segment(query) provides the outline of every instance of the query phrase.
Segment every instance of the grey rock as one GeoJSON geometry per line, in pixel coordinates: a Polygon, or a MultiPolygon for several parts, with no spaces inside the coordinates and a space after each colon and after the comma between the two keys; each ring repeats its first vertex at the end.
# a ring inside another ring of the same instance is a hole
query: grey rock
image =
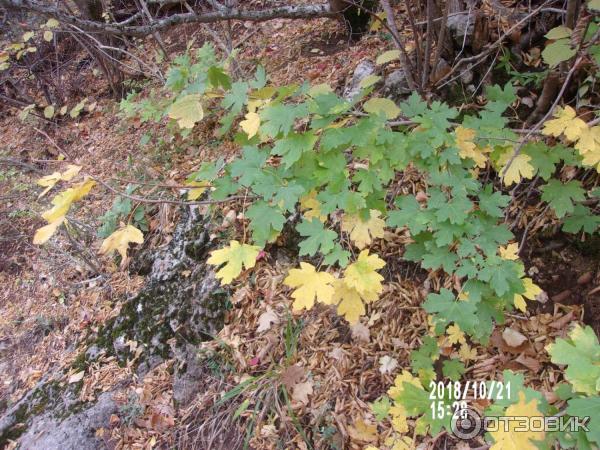
{"type": "Polygon", "coordinates": [[[385,96],[390,98],[395,101],[399,101],[412,92],[409,87],[407,79],[405,73],[403,69],[399,69],[390,73],[386,78],[384,84],[383,92],[385,96]]]}
{"type": "Polygon", "coordinates": [[[173,397],[176,403],[180,407],[184,407],[190,404],[200,390],[199,388],[206,377],[201,365],[197,354],[197,349],[189,344],[186,348],[178,351],[177,359],[183,363],[176,367],[173,384],[173,397]]]}
{"type": "Polygon", "coordinates": [[[474,15],[467,12],[462,13],[449,16],[447,22],[447,26],[454,41],[460,49],[463,45],[468,46],[472,44],[475,27],[475,19],[474,15]]]}
{"type": "Polygon", "coordinates": [[[100,395],[95,403],[90,407],[72,415],[63,420],[53,417],[51,410],[39,416],[34,417],[28,429],[19,440],[20,448],[30,450],[89,450],[106,448],[106,443],[95,436],[96,429],[108,427],[111,414],[117,413],[118,407],[112,397],[112,393],[107,392],[100,395]]]}
{"type": "Polygon", "coordinates": [[[375,65],[372,61],[368,60],[364,60],[359,63],[356,67],[353,74],[352,78],[350,82],[345,88],[343,93],[343,97],[347,100],[352,100],[355,96],[359,94],[361,90],[360,84],[363,80],[369,76],[374,74],[376,69],[375,65]]]}
{"type": "Polygon", "coordinates": [[[473,80],[474,76],[473,72],[471,68],[471,64],[470,63],[467,67],[461,70],[460,77],[461,82],[466,85],[470,84],[473,80]]]}

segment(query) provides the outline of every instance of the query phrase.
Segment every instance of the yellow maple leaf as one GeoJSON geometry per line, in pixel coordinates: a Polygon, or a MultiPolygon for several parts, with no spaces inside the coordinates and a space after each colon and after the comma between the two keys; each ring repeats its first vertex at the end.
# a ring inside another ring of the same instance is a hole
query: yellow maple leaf
{"type": "Polygon", "coordinates": [[[368,303],[377,299],[378,295],[367,295],[363,298],[356,289],[347,285],[343,279],[336,279],[333,284],[334,289],[334,293],[331,299],[331,304],[337,304],[337,314],[344,316],[347,321],[352,324],[357,322],[360,316],[365,314],[366,311],[363,302],[368,303]]]}
{"type": "Polygon", "coordinates": [[[498,249],[501,258],[509,260],[517,260],[519,259],[518,252],[519,247],[517,243],[511,243],[506,246],[500,246],[498,249]]]}
{"type": "Polygon", "coordinates": [[[321,204],[316,198],[317,194],[318,193],[314,190],[300,198],[300,205],[301,209],[305,211],[302,215],[310,222],[312,218],[316,218],[322,222],[326,222],[328,216],[321,213],[321,204]]]}
{"type": "Polygon", "coordinates": [[[226,264],[216,273],[216,277],[221,280],[221,284],[228,284],[241,273],[243,267],[249,269],[255,266],[257,257],[261,249],[258,245],[241,244],[235,240],[231,240],[228,247],[212,251],[210,256],[207,261],[208,264],[220,266],[222,264],[226,264]]]}
{"type": "Polygon", "coordinates": [[[464,344],[466,341],[464,334],[458,325],[454,324],[449,326],[446,331],[448,337],[448,341],[450,345],[459,343],[464,344]]]}
{"type": "Polygon", "coordinates": [[[191,181],[186,183],[187,186],[193,186],[194,188],[189,190],[187,194],[187,199],[191,201],[197,200],[206,190],[211,184],[207,181],[191,181]]]}
{"type": "Polygon", "coordinates": [[[391,450],[412,450],[416,448],[413,439],[409,436],[397,436],[391,443],[391,450]]]}
{"type": "Polygon", "coordinates": [[[548,135],[558,137],[563,133],[567,139],[571,141],[577,140],[583,131],[587,128],[587,124],[582,120],[576,117],[576,113],[573,107],[567,106],[564,108],[557,108],[554,114],[555,119],[552,119],[545,122],[542,132],[544,135],[548,135]]]}
{"type": "MultiPolygon", "coordinates": [[[[512,184],[520,182],[522,178],[530,179],[533,178],[535,171],[534,167],[530,164],[531,158],[530,156],[523,154],[518,154],[512,161],[508,169],[505,169],[506,165],[502,167],[504,186],[511,186],[512,184]]],[[[510,157],[508,161],[510,161],[510,157]]]]}
{"type": "MultiPolygon", "coordinates": [[[[491,446],[490,450],[535,450],[539,447],[533,441],[542,441],[545,437],[545,431],[516,431],[516,428],[520,426],[520,421],[510,420],[504,426],[498,427],[498,431],[491,431],[490,433],[495,443],[491,446]]],[[[525,401],[525,396],[524,392],[518,392],[519,401],[507,408],[504,414],[505,417],[543,417],[542,413],[538,410],[537,400],[533,399],[527,403],[525,401]]]]}
{"type": "Polygon", "coordinates": [[[408,432],[407,414],[405,408],[400,405],[395,405],[389,408],[389,414],[392,416],[391,423],[395,431],[399,433],[404,433],[408,432]]]}
{"type": "Polygon", "coordinates": [[[56,231],[59,226],[64,222],[65,218],[63,215],[53,222],[45,226],[41,227],[35,232],[33,240],[33,244],[38,245],[45,243],[56,231]]]}
{"type": "Polygon", "coordinates": [[[122,258],[122,260],[125,260],[127,256],[127,251],[129,243],[136,243],[141,244],[144,242],[143,233],[133,225],[129,224],[118,229],[105,239],[102,244],[99,251],[102,254],[108,254],[114,251],[118,251],[122,258]]]}
{"type": "Polygon", "coordinates": [[[368,442],[377,442],[377,426],[373,424],[368,423],[363,420],[359,418],[354,422],[354,426],[348,426],[348,433],[353,441],[368,442]]]}
{"type": "Polygon", "coordinates": [[[375,271],[385,267],[385,262],[381,259],[376,254],[370,255],[368,250],[362,250],[356,261],[348,266],[345,270],[345,282],[348,286],[353,288],[364,298],[378,297],[383,289],[381,282],[384,277],[375,271]]]}
{"type": "Polygon", "coordinates": [[[35,182],[40,186],[47,188],[37,197],[40,198],[42,197],[50,190],[60,181],[69,181],[77,175],[81,169],[81,166],[72,165],[68,165],[66,170],[62,173],[58,172],[55,172],[50,175],[45,176],[41,178],[35,182]]]}
{"type": "Polygon", "coordinates": [[[79,200],[89,193],[91,189],[96,183],[92,180],[84,180],[84,181],[56,195],[51,202],[54,206],[49,210],[45,211],[42,216],[48,223],[52,223],[65,216],[71,207],[72,203],[79,200]]]}
{"type": "Polygon", "coordinates": [[[467,361],[475,359],[477,355],[477,352],[475,348],[471,348],[468,344],[464,343],[463,343],[460,348],[458,353],[461,360],[466,362],[467,361]]]}
{"type": "Polygon", "coordinates": [[[455,129],[456,140],[456,144],[459,150],[459,156],[463,159],[469,158],[473,160],[478,168],[485,168],[487,161],[485,153],[489,153],[491,149],[487,147],[480,149],[473,141],[476,135],[475,130],[460,126],[455,129]]]}
{"type": "Polygon", "coordinates": [[[191,94],[183,97],[174,102],[170,107],[168,113],[169,117],[176,120],[181,128],[188,129],[193,128],[195,124],[203,119],[204,114],[201,102],[201,94],[191,94]]]}
{"type": "Polygon", "coordinates": [[[583,155],[589,152],[598,152],[600,148],[600,126],[596,126],[592,127],[587,127],[583,129],[578,138],[575,148],[583,155]]]}
{"type": "Polygon", "coordinates": [[[523,294],[514,294],[514,303],[515,307],[523,312],[526,312],[526,303],[525,298],[530,300],[534,300],[541,292],[542,294],[542,289],[534,283],[531,278],[524,277],[522,280],[525,291],[523,294]]]}
{"type": "Polygon", "coordinates": [[[284,284],[295,289],[291,296],[295,299],[293,306],[294,310],[308,309],[312,308],[316,300],[326,304],[332,304],[332,300],[335,290],[333,286],[335,279],[332,275],[326,272],[317,272],[314,266],[308,263],[300,262],[300,269],[291,269],[284,281],[284,284]]]}
{"type": "Polygon", "coordinates": [[[404,383],[406,382],[411,384],[420,389],[424,389],[419,379],[411,374],[408,370],[403,370],[402,373],[396,376],[394,381],[394,385],[389,388],[387,392],[392,399],[396,399],[403,393],[404,389],[404,383]]]}
{"type": "Polygon", "coordinates": [[[357,248],[362,249],[371,243],[373,238],[384,238],[384,233],[385,221],[380,218],[381,213],[376,210],[370,210],[370,216],[368,220],[363,221],[359,214],[345,214],[343,217],[341,227],[342,231],[349,233],[351,241],[353,241],[357,248]]]}
{"type": "Polygon", "coordinates": [[[255,112],[250,112],[245,115],[245,120],[240,121],[240,126],[247,135],[249,140],[250,139],[257,134],[260,126],[260,116],[255,112]]]}

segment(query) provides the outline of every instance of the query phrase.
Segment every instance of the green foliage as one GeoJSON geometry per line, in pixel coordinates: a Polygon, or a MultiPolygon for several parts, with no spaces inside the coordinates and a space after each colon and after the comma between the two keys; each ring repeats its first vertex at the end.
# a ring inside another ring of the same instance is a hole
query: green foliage
{"type": "MultiPolygon", "coordinates": [[[[143,231],[148,231],[148,224],[145,215],[145,207],[141,204],[136,205],[133,209],[133,203],[131,199],[119,196],[114,201],[112,206],[100,219],[101,224],[98,230],[98,236],[102,238],[106,238],[116,231],[120,222],[133,224],[137,228],[143,231]]],[[[130,185],[126,188],[126,193],[130,195],[134,193],[136,186],[130,185]]]]}

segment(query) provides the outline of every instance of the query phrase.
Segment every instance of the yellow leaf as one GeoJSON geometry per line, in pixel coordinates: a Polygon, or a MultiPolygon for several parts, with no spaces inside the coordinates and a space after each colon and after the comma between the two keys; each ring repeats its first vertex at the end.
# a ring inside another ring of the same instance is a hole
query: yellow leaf
{"type": "Polygon", "coordinates": [[[368,442],[377,442],[377,426],[367,423],[361,419],[357,419],[354,424],[354,426],[348,426],[348,433],[353,441],[368,442]]]}
{"type": "Polygon", "coordinates": [[[191,201],[197,200],[206,190],[211,184],[207,181],[193,181],[186,183],[186,185],[195,187],[194,189],[190,189],[187,194],[187,199],[191,201]]]}
{"type": "Polygon", "coordinates": [[[47,106],[46,106],[43,112],[44,116],[47,119],[51,119],[54,115],[54,111],[55,113],[54,107],[51,105],[47,106]]]}
{"type": "Polygon", "coordinates": [[[321,204],[316,198],[317,192],[313,190],[309,194],[305,195],[300,198],[300,205],[301,209],[305,211],[303,215],[309,222],[312,218],[316,218],[323,222],[327,221],[327,215],[321,214],[321,204]]]}
{"type": "Polygon", "coordinates": [[[388,120],[396,118],[401,112],[397,105],[391,100],[387,98],[380,98],[372,98],[365,102],[363,106],[364,110],[369,113],[376,114],[384,113],[388,120]]]}
{"type": "Polygon", "coordinates": [[[366,311],[360,294],[353,288],[348,286],[343,279],[336,279],[333,284],[334,292],[330,302],[332,304],[337,304],[337,314],[344,316],[347,321],[352,324],[357,322],[360,316],[365,314],[366,311]]]}
{"type": "Polygon", "coordinates": [[[127,226],[119,228],[104,240],[101,246],[100,251],[101,254],[111,253],[113,251],[118,251],[124,261],[126,259],[128,246],[130,242],[141,244],[144,242],[143,233],[138,229],[129,223],[127,226]]]}
{"type": "Polygon", "coordinates": [[[245,115],[245,120],[240,122],[240,126],[244,132],[248,135],[248,139],[250,139],[257,134],[260,126],[260,116],[255,112],[250,112],[245,115]]]}
{"type": "Polygon", "coordinates": [[[315,299],[326,304],[331,304],[333,295],[335,291],[333,285],[335,278],[330,274],[326,272],[317,272],[314,266],[308,263],[300,262],[300,269],[291,269],[284,281],[284,284],[295,289],[291,296],[295,299],[293,305],[293,309],[297,311],[305,308],[310,309],[314,306],[315,299]]]}
{"type": "Polygon", "coordinates": [[[33,31],[29,31],[29,32],[24,33],[22,37],[22,41],[25,42],[29,41],[30,39],[34,37],[34,33],[33,31]]]}
{"type": "MultiPolygon", "coordinates": [[[[404,389],[404,382],[409,383],[420,389],[424,389],[419,379],[415,377],[407,370],[403,370],[402,373],[396,376],[394,381],[394,385],[388,389],[388,394],[392,399],[396,399],[403,393],[404,389]]],[[[390,413],[392,412],[390,409],[390,413]]]]}
{"type": "Polygon", "coordinates": [[[526,307],[526,302],[523,296],[519,294],[515,294],[513,300],[513,301],[515,307],[523,312],[526,312],[527,306],[526,307]]]}
{"type": "Polygon", "coordinates": [[[48,42],[52,41],[54,35],[52,31],[46,30],[43,34],[43,39],[48,42]]]}
{"type": "Polygon", "coordinates": [[[385,262],[379,258],[376,254],[370,255],[368,250],[362,250],[355,262],[351,264],[346,268],[344,273],[345,277],[345,282],[349,287],[353,288],[364,298],[369,298],[376,297],[382,292],[383,288],[381,282],[384,277],[375,271],[385,267],[385,262]]]}
{"type": "Polygon", "coordinates": [[[522,280],[525,291],[522,295],[520,294],[515,294],[513,300],[515,307],[523,312],[526,312],[526,303],[525,298],[530,300],[534,300],[542,291],[540,287],[534,284],[531,278],[522,278],[522,280]]]}
{"type": "MultiPolygon", "coordinates": [[[[504,186],[511,186],[512,184],[520,182],[522,178],[529,179],[533,177],[535,171],[534,167],[530,164],[531,158],[530,156],[523,154],[519,154],[513,159],[511,164],[505,172],[503,178],[504,186]]],[[[504,166],[502,170],[504,173],[504,166]]]]}
{"type": "Polygon", "coordinates": [[[389,409],[392,416],[391,423],[395,431],[399,433],[408,433],[408,426],[406,412],[402,413],[393,414],[391,409],[405,409],[403,408],[393,407],[389,409]]]}
{"type": "Polygon", "coordinates": [[[384,52],[377,57],[376,60],[376,65],[380,65],[399,59],[400,55],[400,50],[390,50],[385,52],[384,52]]]}
{"type": "Polygon", "coordinates": [[[51,202],[54,206],[49,210],[44,212],[41,216],[49,223],[55,222],[61,217],[66,215],[70,208],[72,203],[79,200],[89,193],[91,189],[96,183],[92,180],[86,180],[56,195],[51,202]]]}
{"type": "Polygon", "coordinates": [[[397,436],[391,443],[391,450],[414,450],[416,447],[413,440],[410,436],[397,436]]]}
{"type": "Polygon", "coordinates": [[[33,240],[33,244],[40,245],[46,242],[56,231],[59,226],[64,222],[65,218],[63,215],[53,222],[47,225],[40,228],[35,232],[33,240]]]}
{"type": "MultiPolygon", "coordinates": [[[[521,430],[517,431],[516,428],[520,426],[520,421],[514,420],[509,420],[502,426],[498,427],[498,431],[491,431],[490,433],[495,443],[491,446],[490,450],[535,450],[539,448],[533,441],[543,441],[545,437],[545,431],[525,431],[521,430]]],[[[543,416],[538,409],[537,400],[533,399],[527,403],[525,401],[525,396],[524,392],[518,392],[519,401],[508,407],[503,415],[506,417],[538,417],[542,420],[543,416]]]]}
{"type": "Polygon", "coordinates": [[[168,113],[169,117],[176,120],[181,128],[188,129],[193,128],[195,124],[203,119],[204,115],[203,109],[200,101],[202,97],[198,94],[191,94],[181,98],[171,105],[168,113]]]}
{"type": "Polygon", "coordinates": [[[487,158],[485,154],[492,150],[488,147],[481,149],[473,142],[475,135],[475,130],[474,130],[460,126],[455,129],[456,143],[459,150],[459,156],[463,159],[469,158],[473,160],[478,168],[486,168],[487,158]]]}
{"type": "Polygon", "coordinates": [[[212,251],[207,263],[213,265],[220,265],[225,263],[225,266],[216,273],[216,277],[220,279],[222,284],[228,284],[241,273],[243,265],[247,270],[255,266],[256,260],[261,248],[257,246],[246,244],[241,244],[235,240],[231,240],[229,246],[221,249],[212,251]]]}
{"type": "Polygon", "coordinates": [[[572,107],[567,106],[564,108],[557,108],[557,110],[554,114],[555,119],[552,119],[545,122],[542,132],[543,134],[558,137],[563,133],[567,139],[571,141],[577,140],[587,125],[584,121],[576,117],[576,112],[572,107]]]}
{"type": "Polygon", "coordinates": [[[59,22],[56,19],[52,18],[46,22],[45,26],[49,28],[55,28],[59,26],[59,22]]]}
{"type": "Polygon", "coordinates": [[[351,215],[346,213],[343,217],[341,227],[342,231],[350,234],[350,239],[353,241],[357,248],[362,249],[371,243],[373,238],[384,238],[384,233],[385,221],[378,217],[382,214],[376,210],[370,210],[370,216],[367,221],[363,221],[359,214],[351,215]]]}
{"type": "Polygon", "coordinates": [[[519,247],[517,243],[510,243],[505,247],[501,246],[498,250],[501,258],[509,260],[517,260],[519,259],[518,252],[519,247]]]}
{"type": "Polygon", "coordinates": [[[359,88],[365,89],[369,87],[374,85],[381,80],[381,76],[375,75],[370,75],[366,77],[359,83],[359,88]]]}
{"type": "Polygon", "coordinates": [[[461,343],[463,345],[466,341],[465,336],[458,325],[451,325],[447,328],[446,333],[448,337],[448,341],[450,345],[461,343]]]}
{"type": "Polygon", "coordinates": [[[458,353],[461,360],[466,362],[473,359],[477,356],[477,352],[475,348],[471,348],[468,344],[465,343],[461,345],[461,346],[458,353]]]}

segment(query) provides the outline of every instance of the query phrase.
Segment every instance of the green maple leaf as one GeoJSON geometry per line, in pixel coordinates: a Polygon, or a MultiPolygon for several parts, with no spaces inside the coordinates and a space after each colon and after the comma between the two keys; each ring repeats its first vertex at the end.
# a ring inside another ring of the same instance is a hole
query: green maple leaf
{"type": "Polygon", "coordinates": [[[284,136],[290,132],[294,125],[296,120],[308,115],[308,108],[307,104],[303,103],[302,104],[294,105],[276,104],[267,106],[262,109],[260,113],[261,121],[261,129],[263,133],[270,137],[275,137],[281,133],[284,136]]]}
{"type": "Polygon", "coordinates": [[[431,246],[426,254],[422,255],[422,259],[421,266],[426,269],[436,270],[442,267],[446,273],[450,274],[454,273],[455,265],[458,260],[457,255],[446,247],[431,246]]]}
{"type": "Polygon", "coordinates": [[[542,179],[547,180],[553,175],[556,169],[556,165],[560,162],[561,158],[559,152],[556,152],[554,148],[550,148],[544,142],[531,142],[524,145],[521,153],[528,155],[531,159],[530,164],[536,169],[538,174],[542,179]]]}
{"type": "Polygon", "coordinates": [[[392,407],[389,397],[384,396],[379,399],[371,404],[371,409],[377,421],[382,421],[388,416],[391,405],[392,407]]]}
{"type": "Polygon", "coordinates": [[[255,147],[245,147],[243,150],[243,157],[232,162],[230,166],[232,177],[239,177],[238,181],[243,186],[249,187],[256,180],[260,179],[263,175],[262,167],[266,161],[268,156],[266,152],[255,147]]]}
{"type": "Polygon", "coordinates": [[[426,102],[422,99],[420,95],[415,92],[413,92],[409,98],[404,102],[400,103],[400,108],[404,115],[410,118],[421,115],[426,114],[428,110],[428,106],[426,102]]]}
{"type": "Polygon", "coordinates": [[[473,205],[471,201],[467,199],[466,194],[455,196],[449,200],[445,194],[438,190],[432,190],[430,198],[428,202],[428,209],[436,209],[435,214],[436,218],[440,221],[448,220],[453,224],[460,224],[464,223],[468,216],[468,212],[472,209],[473,205]]]}
{"type": "Polygon", "coordinates": [[[230,78],[221,67],[211,66],[207,72],[207,76],[210,83],[214,87],[222,86],[225,90],[229,90],[232,87],[230,78]]]}
{"type": "Polygon", "coordinates": [[[497,295],[501,296],[510,292],[518,293],[519,289],[519,283],[521,283],[521,289],[522,286],[516,264],[512,261],[503,259],[495,256],[489,256],[486,261],[486,265],[479,271],[478,278],[483,281],[489,282],[490,286],[497,295]]]}
{"type": "Polygon", "coordinates": [[[569,339],[558,339],[546,348],[551,357],[551,361],[556,364],[560,364],[568,366],[564,373],[567,380],[572,384],[575,391],[592,395],[597,393],[600,389],[600,346],[597,338],[592,328],[588,326],[584,328],[578,325],[569,333],[569,339]]]}
{"type": "Polygon", "coordinates": [[[589,423],[586,424],[590,431],[586,433],[587,439],[591,442],[595,442],[596,444],[600,444],[600,396],[595,395],[588,397],[573,398],[569,400],[566,412],[571,416],[582,417],[590,417],[589,423]]]}
{"type": "Polygon", "coordinates": [[[555,67],[562,62],[566,61],[573,57],[576,53],[576,50],[571,47],[570,43],[570,39],[565,38],[563,39],[559,39],[546,46],[542,53],[543,60],[551,67],[555,67]]]}
{"type": "Polygon", "coordinates": [[[353,182],[359,183],[358,190],[366,194],[372,193],[376,191],[380,191],[382,187],[381,178],[379,174],[373,170],[369,170],[359,169],[355,174],[353,178],[353,182]]]}
{"type": "Polygon", "coordinates": [[[345,268],[348,264],[351,256],[350,252],[342,248],[340,244],[336,242],[333,249],[330,253],[325,256],[323,263],[327,265],[333,265],[338,263],[341,268],[345,268]]]}
{"type": "Polygon", "coordinates": [[[465,373],[466,369],[463,363],[458,359],[450,359],[443,362],[442,372],[444,376],[454,381],[458,381],[462,376],[465,373]]]}
{"type": "Polygon", "coordinates": [[[312,218],[311,221],[305,220],[298,224],[295,229],[300,233],[300,235],[306,238],[299,243],[300,251],[300,256],[306,255],[313,256],[319,251],[325,255],[332,251],[334,248],[335,241],[338,236],[335,231],[325,228],[322,222],[316,218],[312,218]]]}
{"type": "MultiPolygon", "coordinates": [[[[493,404],[485,410],[485,415],[494,416],[501,416],[508,406],[515,404],[519,401],[519,392],[524,392],[526,401],[537,400],[540,412],[546,407],[546,403],[543,399],[542,393],[535,390],[524,386],[524,375],[521,373],[516,373],[509,370],[504,370],[501,381],[502,383],[502,389],[496,384],[495,388],[489,391],[493,404]]],[[[488,389],[492,388],[492,382],[487,382],[488,389]]]]}
{"type": "Polygon", "coordinates": [[[428,295],[426,300],[422,305],[426,312],[431,313],[436,313],[435,320],[435,328],[437,333],[441,333],[452,323],[459,325],[461,329],[468,334],[472,334],[478,322],[477,315],[477,304],[470,299],[466,300],[457,300],[452,292],[447,289],[442,288],[439,294],[432,293],[428,295]]]}
{"type": "Polygon", "coordinates": [[[549,203],[553,208],[558,218],[562,218],[568,213],[574,212],[574,201],[581,201],[585,200],[585,192],[582,188],[580,182],[573,180],[566,183],[562,183],[558,180],[552,179],[545,185],[540,188],[543,192],[541,198],[542,200],[549,203]]]}
{"type": "Polygon", "coordinates": [[[221,106],[226,109],[230,109],[232,113],[237,114],[242,111],[247,99],[248,84],[245,82],[241,82],[237,81],[232,84],[231,89],[225,95],[221,103],[221,106]]]}
{"type": "Polygon", "coordinates": [[[465,234],[465,227],[451,224],[448,220],[437,224],[438,228],[434,233],[436,244],[440,247],[453,243],[455,239],[460,237],[465,234]]]}
{"type": "Polygon", "coordinates": [[[252,233],[253,239],[258,246],[263,247],[267,242],[271,242],[279,233],[283,228],[285,222],[285,218],[279,208],[271,206],[265,201],[257,201],[248,208],[246,215],[251,221],[250,226],[252,233]]]}
{"type": "Polygon", "coordinates": [[[290,133],[285,138],[277,140],[277,141],[271,152],[272,154],[282,156],[282,163],[288,168],[298,161],[304,152],[308,152],[312,150],[318,138],[312,132],[302,133],[290,133]]]}
{"type": "Polygon", "coordinates": [[[571,233],[577,233],[582,230],[587,233],[594,233],[600,226],[600,216],[593,214],[588,207],[578,204],[574,208],[573,214],[565,218],[562,228],[563,231],[571,233]]]}
{"type": "Polygon", "coordinates": [[[479,209],[492,217],[503,217],[504,213],[503,209],[510,203],[511,196],[504,195],[500,192],[493,192],[493,189],[491,185],[486,185],[484,189],[479,192],[479,209]]]}
{"type": "Polygon", "coordinates": [[[239,187],[238,183],[235,182],[229,174],[228,174],[214,180],[213,185],[215,189],[211,194],[213,199],[218,200],[222,200],[237,192],[239,187]]]}
{"type": "Polygon", "coordinates": [[[422,209],[414,196],[404,196],[396,199],[396,205],[398,209],[389,212],[387,221],[387,225],[391,227],[402,227],[407,226],[413,236],[414,236],[426,230],[429,222],[428,218],[429,214],[427,214],[422,209]]]}
{"type": "Polygon", "coordinates": [[[283,186],[279,186],[273,198],[273,202],[278,205],[282,207],[284,210],[289,212],[293,211],[299,199],[306,191],[301,185],[291,181],[283,186]]]}

